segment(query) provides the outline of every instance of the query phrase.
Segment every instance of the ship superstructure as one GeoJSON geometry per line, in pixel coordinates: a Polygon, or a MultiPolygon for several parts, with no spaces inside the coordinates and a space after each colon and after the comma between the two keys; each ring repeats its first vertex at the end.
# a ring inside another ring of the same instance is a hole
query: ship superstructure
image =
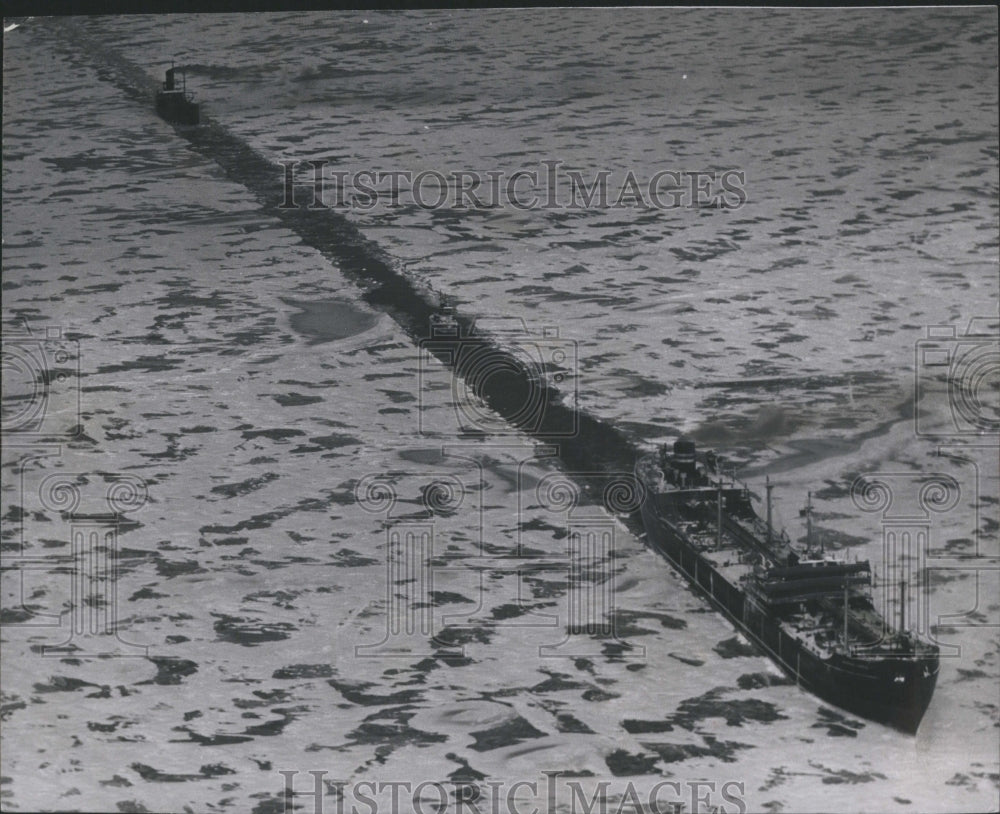
{"type": "Polygon", "coordinates": [[[178,124],[191,126],[200,124],[200,111],[198,103],[193,101],[193,97],[186,89],[186,75],[181,71],[181,79],[179,84],[176,78],[177,68],[172,66],[166,72],[165,79],[156,95],[156,109],[158,114],[166,120],[178,124]]]}

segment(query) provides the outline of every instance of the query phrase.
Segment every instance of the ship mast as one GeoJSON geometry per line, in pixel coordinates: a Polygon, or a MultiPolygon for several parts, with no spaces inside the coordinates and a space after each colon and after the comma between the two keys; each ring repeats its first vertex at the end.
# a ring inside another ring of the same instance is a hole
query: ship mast
{"type": "Polygon", "coordinates": [[[717,497],[717,523],[716,546],[720,550],[722,546],[722,475],[720,474],[718,482],[717,497]]]}
{"type": "Polygon", "coordinates": [[[844,597],[843,638],[845,650],[848,646],[849,633],[848,630],[848,611],[849,607],[848,586],[848,580],[845,575],[844,582],[844,597]]]}
{"type": "Polygon", "coordinates": [[[905,632],[905,621],[906,599],[906,581],[904,580],[900,582],[900,610],[899,631],[900,633],[905,632]]]}
{"type": "Polygon", "coordinates": [[[806,537],[806,550],[810,552],[812,543],[812,528],[811,513],[812,509],[811,502],[811,491],[810,491],[807,498],[806,517],[807,532],[806,537]]]}
{"type": "Polygon", "coordinates": [[[766,512],[767,534],[767,543],[770,548],[772,541],[772,505],[771,494],[773,487],[770,483],[769,476],[766,476],[766,512]]]}

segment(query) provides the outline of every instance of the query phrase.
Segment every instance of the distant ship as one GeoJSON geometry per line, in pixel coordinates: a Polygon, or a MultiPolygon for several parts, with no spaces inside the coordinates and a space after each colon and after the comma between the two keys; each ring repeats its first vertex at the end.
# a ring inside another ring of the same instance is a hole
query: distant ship
{"type": "Polygon", "coordinates": [[[736,626],[739,631],[772,658],[799,686],[851,713],[915,733],[931,699],[939,673],[939,648],[905,630],[905,583],[901,583],[900,620],[893,631],[872,604],[872,577],[869,562],[835,559],[815,550],[811,538],[811,505],[806,509],[807,533],[805,551],[794,549],[785,532],[775,533],[771,521],[771,484],[766,483],[766,521],[755,512],[747,486],[724,478],[716,454],[698,455],[694,441],[679,439],[670,453],[666,445],[637,461],[635,473],[647,492],[640,511],[649,541],[736,626]]]}
{"type": "Polygon", "coordinates": [[[181,83],[179,88],[174,80],[177,69],[172,66],[166,73],[166,77],[161,89],[156,93],[156,110],[161,117],[170,122],[183,125],[198,125],[200,119],[199,104],[193,101],[193,96],[186,91],[186,77],[182,71],[181,76],[181,83]]]}

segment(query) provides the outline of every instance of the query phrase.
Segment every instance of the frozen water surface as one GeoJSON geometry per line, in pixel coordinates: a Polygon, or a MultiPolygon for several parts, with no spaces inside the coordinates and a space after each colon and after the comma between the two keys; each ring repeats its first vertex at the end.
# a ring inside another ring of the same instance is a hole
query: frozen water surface
{"type": "MultiPolygon", "coordinates": [[[[282,811],[283,770],[299,770],[295,788],[311,789],[310,769],[342,781],[449,781],[544,782],[544,772],[567,771],[590,797],[607,780],[608,810],[617,810],[629,781],[644,792],[662,780],[742,783],[749,811],[953,811],[995,808],[998,791],[998,590],[996,569],[998,472],[995,452],[965,433],[950,448],[914,432],[914,348],[929,326],[997,315],[997,15],[986,9],[817,11],[624,9],[115,17],[26,21],[4,37],[3,318],[38,335],[55,328],[80,347],[80,415],[60,401],[41,436],[3,439],[3,797],[6,810],[282,811]],[[858,473],[950,474],[961,487],[959,503],[933,520],[932,545],[973,565],[934,574],[925,589],[943,641],[962,649],[943,663],[935,697],[916,738],[842,714],[787,683],[622,523],[585,505],[571,522],[613,524],[615,548],[593,575],[567,554],[568,514],[546,491],[556,470],[527,435],[462,431],[448,377],[349,277],[115,81],[114,59],[124,58],[158,78],[174,55],[207,114],[272,162],[280,196],[284,161],[324,160],[339,171],[539,171],[558,160],[557,192],[569,195],[569,172],[610,171],[612,199],[629,170],[646,180],[660,170],[746,173],[742,207],[422,208],[406,201],[340,209],[414,280],[446,296],[467,316],[516,318],[576,343],[579,406],[645,447],[685,432],[729,455],[746,477],[774,479],[777,517],[798,538],[807,491],[830,550],[883,562],[879,519],[856,508],[849,487],[858,473]],[[107,488],[134,476],[148,493],[119,526],[114,606],[124,658],[91,658],[94,638],[69,633],[73,521],[44,487],[54,475],[77,488],[82,514],[104,513],[107,488]],[[592,636],[565,623],[598,581],[610,585],[617,641],[592,636]],[[428,537],[418,565],[393,560],[392,529],[428,537]],[[66,26],[101,46],[79,52],[66,26]],[[78,652],[50,651],[68,639],[78,652]]],[[[952,418],[925,402],[923,418],[944,427],[952,418]]],[[[556,808],[572,810],[566,786],[556,808]]]]}

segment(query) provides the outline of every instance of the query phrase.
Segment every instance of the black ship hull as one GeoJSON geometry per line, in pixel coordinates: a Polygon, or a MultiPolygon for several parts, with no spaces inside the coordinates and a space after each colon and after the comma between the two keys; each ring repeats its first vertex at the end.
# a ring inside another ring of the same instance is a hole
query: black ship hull
{"type": "Polygon", "coordinates": [[[748,639],[764,652],[799,686],[845,711],[895,727],[909,733],[915,733],[933,694],[938,674],[938,656],[867,657],[863,654],[833,653],[824,658],[807,648],[783,628],[780,621],[738,586],[727,581],[698,550],[669,518],[665,497],[649,490],[641,508],[642,518],[649,542],[661,553],[748,639]]]}
{"type": "Polygon", "coordinates": [[[200,120],[199,104],[192,101],[179,92],[175,91],[162,91],[157,93],[156,102],[157,113],[165,120],[176,124],[191,126],[198,125],[200,120]]]}

